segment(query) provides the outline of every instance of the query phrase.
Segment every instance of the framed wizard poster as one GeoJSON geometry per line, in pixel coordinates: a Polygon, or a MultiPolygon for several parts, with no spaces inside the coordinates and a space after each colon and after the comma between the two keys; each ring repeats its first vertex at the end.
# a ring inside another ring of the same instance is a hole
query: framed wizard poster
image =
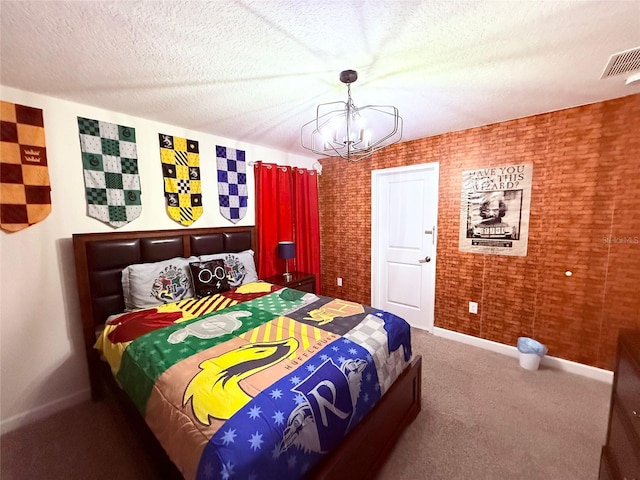
{"type": "Polygon", "coordinates": [[[460,210],[459,250],[464,252],[519,256],[527,256],[532,177],[533,164],[519,164],[470,170],[462,172],[462,186],[460,210]]]}

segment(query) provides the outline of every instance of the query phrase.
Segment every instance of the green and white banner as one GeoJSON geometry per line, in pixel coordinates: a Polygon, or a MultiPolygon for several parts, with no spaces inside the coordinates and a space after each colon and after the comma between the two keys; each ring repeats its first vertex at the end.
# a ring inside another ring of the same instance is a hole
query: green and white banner
{"type": "Polygon", "coordinates": [[[80,138],[88,215],[116,228],[123,226],[140,216],[142,208],[141,203],[141,190],[138,170],[135,128],[79,117],[78,122],[80,138]]]}

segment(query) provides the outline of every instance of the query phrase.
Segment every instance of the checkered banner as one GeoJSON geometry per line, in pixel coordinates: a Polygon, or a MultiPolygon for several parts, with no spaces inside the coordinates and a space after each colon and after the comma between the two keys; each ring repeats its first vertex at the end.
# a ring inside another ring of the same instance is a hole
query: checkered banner
{"type": "Polygon", "coordinates": [[[165,195],[168,215],[174,220],[184,226],[188,226],[195,222],[203,213],[201,182],[199,163],[199,146],[197,141],[172,136],[159,133],[160,151],[164,181],[165,195]]]}
{"type": "Polygon", "coordinates": [[[110,123],[79,117],[78,122],[80,138],[88,215],[116,228],[123,226],[140,216],[142,208],[141,203],[141,189],[138,171],[135,129],[110,123]]]}
{"type": "Polygon", "coordinates": [[[51,211],[50,187],[42,110],[2,101],[0,111],[0,228],[8,232],[16,232],[39,222],[48,216],[51,211]]]}
{"type": "Polygon", "coordinates": [[[245,151],[220,146],[216,146],[216,150],[218,177],[218,188],[220,211],[223,217],[229,220],[233,223],[236,223],[244,217],[246,213],[248,201],[248,193],[246,183],[246,172],[245,151]]]}

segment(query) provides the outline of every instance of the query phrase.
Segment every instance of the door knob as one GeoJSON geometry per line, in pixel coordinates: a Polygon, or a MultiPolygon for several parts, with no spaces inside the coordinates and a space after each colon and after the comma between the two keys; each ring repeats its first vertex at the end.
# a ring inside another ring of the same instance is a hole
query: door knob
{"type": "Polygon", "coordinates": [[[428,256],[427,256],[423,259],[419,260],[419,263],[427,263],[431,261],[431,258],[428,256]]]}

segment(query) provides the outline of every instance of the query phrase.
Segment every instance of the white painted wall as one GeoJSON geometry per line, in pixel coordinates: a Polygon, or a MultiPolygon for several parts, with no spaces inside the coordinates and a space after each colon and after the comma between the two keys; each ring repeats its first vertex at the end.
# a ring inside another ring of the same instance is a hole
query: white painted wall
{"type": "MultiPolygon", "coordinates": [[[[233,225],[218,213],[215,144],[245,150],[247,161],[258,161],[311,168],[316,160],[267,148],[96,108],[6,87],[0,86],[0,99],[43,109],[51,188],[52,212],[45,220],[24,230],[13,233],[0,232],[0,408],[2,433],[36,420],[90,397],[79,311],[71,237],[73,233],[110,232],[113,228],[87,216],[77,120],[80,116],[133,127],[136,131],[138,162],[142,193],[142,215],[119,230],[180,229],[180,225],[169,218],[165,210],[163,180],[159,155],[158,132],[199,140],[204,213],[191,227],[197,228],[233,225]]],[[[255,225],[254,179],[253,168],[247,167],[247,182],[250,195],[247,215],[238,225],[255,225]]]]}

